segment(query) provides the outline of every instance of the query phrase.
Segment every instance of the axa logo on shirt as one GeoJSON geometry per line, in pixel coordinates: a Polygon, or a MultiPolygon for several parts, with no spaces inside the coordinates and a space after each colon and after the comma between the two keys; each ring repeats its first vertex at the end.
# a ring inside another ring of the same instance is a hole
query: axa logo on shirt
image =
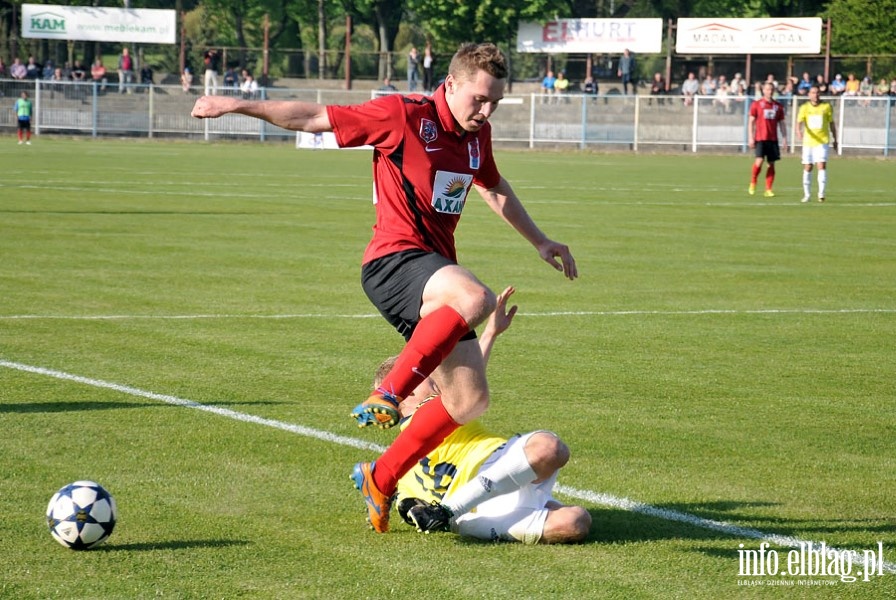
{"type": "Polygon", "coordinates": [[[446,171],[437,171],[435,177],[433,188],[432,206],[437,212],[458,215],[462,212],[466,198],[473,180],[473,175],[446,171]]]}

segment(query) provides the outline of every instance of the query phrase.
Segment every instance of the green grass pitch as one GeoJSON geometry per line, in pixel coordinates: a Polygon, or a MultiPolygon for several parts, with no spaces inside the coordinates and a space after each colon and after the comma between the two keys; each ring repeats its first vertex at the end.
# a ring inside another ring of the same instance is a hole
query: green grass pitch
{"type": "Polygon", "coordinates": [[[587,543],[565,547],[478,543],[447,535],[421,536],[396,519],[391,533],[376,536],[364,526],[362,502],[347,478],[353,463],[376,457],[375,446],[347,445],[346,438],[386,446],[394,434],[357,430],[348,411],[366,395],[375,364],[401,348],[401,338],[376,316],[359,286],[359,263],[373,220],[368,152],[298,151],[288,145],[36,138],[28,148],[6,136],[0,154],[0,528],[3,553],[0,598],[620,598],[880,598],[896,596],[896,573],[845,582],[835,576],[743,576],[738,553],[770,542],[785,569],[788,549],[774,539],[822,542],[841,550],[883,549],[888,569],[896,563],[894,504],[896,417],[896,162],[880,159],[831,158],[827,203],[801,204],[800,160],[788,154],[779,165],[774,199],[746,195],[750,156],[498,152],[498,163],[544,231],[573,248],[581,278],[570,283],[539,260],[534,250],[471,194],[458,234],[460,260],[495,290],[513,283],[521,315],[495,349],[490,370],[493,402],[483,421],[500,434],[551,428],[571,446],[573,459],[560,475],[560,500],[585,504],[595,521],[587,543]],[[55,489],[83,477],[99,481],[117,498],[121,518],[108,544],[88,552],[69,552],[51,540],[42,514],[55,489]],[[218,413],[165,402],[162,396],[200,404],[218,413]]]}

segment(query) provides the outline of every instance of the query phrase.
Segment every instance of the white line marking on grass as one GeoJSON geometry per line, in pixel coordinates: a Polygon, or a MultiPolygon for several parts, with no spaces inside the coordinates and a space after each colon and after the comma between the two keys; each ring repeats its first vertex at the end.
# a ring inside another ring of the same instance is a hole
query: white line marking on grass
{"type": "MultiPolygon", "coordinates": [[[[160,401],[169,404],[208,412],[243,422],[267,426],[323,441],[380,453],[386,450],[384,446],[303,426],[290,424],[235,411],[203,404],[169,395],[155,393],[128,386],[91,378],[84,377],[59,371],[0,359],[0,367],[31,373],[116,391],[129,395],[160,401]]],[[[555,489],[560,493],[572,498],[665,520],[679,522],[736,537],[761,540],[787,547],[798,547],[811,541],[798,538],[768,533],[720,521],[707,519],[687,513],[660,508],[607,494],[578,489],[558,484],[555,489]]],[[[896,563],[882,562],[881,567],[889,573],[896,573],[896,563]]],[[[843,552],[838,548],[829,546],[829,550],[843,552]]]]}
{"type": "Polygon", "coordinates": [[[129,395],[155,400],[178,406],[204,411],[245,422],[268,426],[304,436],[361,449],[382,452],[386,449],[380,445],[307,427],[255,416],[223,408],[203,404],[169,395],[159,394],[127,386],[53,370],[4,360],[0,360],[0,366],[21,371],[42,375],[83,384],[95,387],[109,389],[129,395]]]}
{"type": "MultiPolygon", "coordinates": [[[[726,309],[678,310],[645,310],[520,312],[520,316],[535,317],[602,316],[614,316],[649,315],[664,316],[689,315],[750,315],[803,314],[807,315],[820,314],[887,314],[896,313],[896,308],[856,308],[854,309],[748,309],[744,310],[726,309]]],[[[118,320],[139,319],[152,320],[231,319],[364,319],[380,317],[371,313],[351,314],[298,313],[292,314],[273,314],[269,315],[257,314],[224,314],[145,315],[0,315],[0,320],[118,320]]]]}
{"type": "MultiPolygon", "coordinates": [[[[785,547],[798,548],[802,545],[810,543],[810,541],[794,537],[767,533],[756,529],[735,525],[721,521],[713,520],[678,511],[656,507],[631,500],[585,490],[580,490],[559,484],[555,486],[556,491],[572,498],[665,520],[679,522],[733,536],[764,541],[785,547]]],[[[896,573],[896,563],[882,562],[882,568],[891,573],[896,573]]],[[[844,549],[833,547],[828,548],[839,553],[844,549]]],[[[818,546],[820,542],[811,541],[813,545],[818,546]]]]}

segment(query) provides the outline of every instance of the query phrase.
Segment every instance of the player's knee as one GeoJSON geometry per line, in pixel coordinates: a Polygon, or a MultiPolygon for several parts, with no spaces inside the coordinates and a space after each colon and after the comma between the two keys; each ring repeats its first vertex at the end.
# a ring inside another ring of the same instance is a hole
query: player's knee
{"type": "Polygon", "coordinates": [[[497,300],[495,294],[487,287],[480,285],[476,285],[467,290],[463,297],[458,301],[461,306],[459,311],[465,318],[471,327],[475,326],[483,322],[497,308],[497,300]]]}
{"type": "Polygon", "coordinates": [[[570,457],[570,451],[567,445],[555,434],[548,432],[538,432],[531,436],[527,442],[525,448],[526,457],[539,479],[544,479],[567,464],[570,457]]]}

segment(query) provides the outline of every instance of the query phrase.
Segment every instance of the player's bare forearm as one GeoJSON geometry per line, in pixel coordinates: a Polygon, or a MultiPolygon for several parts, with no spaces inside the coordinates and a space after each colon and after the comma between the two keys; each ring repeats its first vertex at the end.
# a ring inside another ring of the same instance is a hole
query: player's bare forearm
{"type": "Polygon", "coordinates": [[[508,309],[507,302],[510,297],[516,290],[511,286],[507,286],[497,297],[497,302],[495,311],[490,315],[482,332],[479,338],[480,347],[484,361],[487,365],[496,338],[509,328],[517,311],[517,307],[515,304],[508,309]]]}
{"type": "Polygon", "coordinates": [[[191,114],[194,118],[217,118],[226,114],[240,114],[264,120],[279,127],[290,130],[317,133],[332,131],[326,108],[320,104],[294,101],[260,101],[221,96],[204,96],[197,99],[191,114]]]}

